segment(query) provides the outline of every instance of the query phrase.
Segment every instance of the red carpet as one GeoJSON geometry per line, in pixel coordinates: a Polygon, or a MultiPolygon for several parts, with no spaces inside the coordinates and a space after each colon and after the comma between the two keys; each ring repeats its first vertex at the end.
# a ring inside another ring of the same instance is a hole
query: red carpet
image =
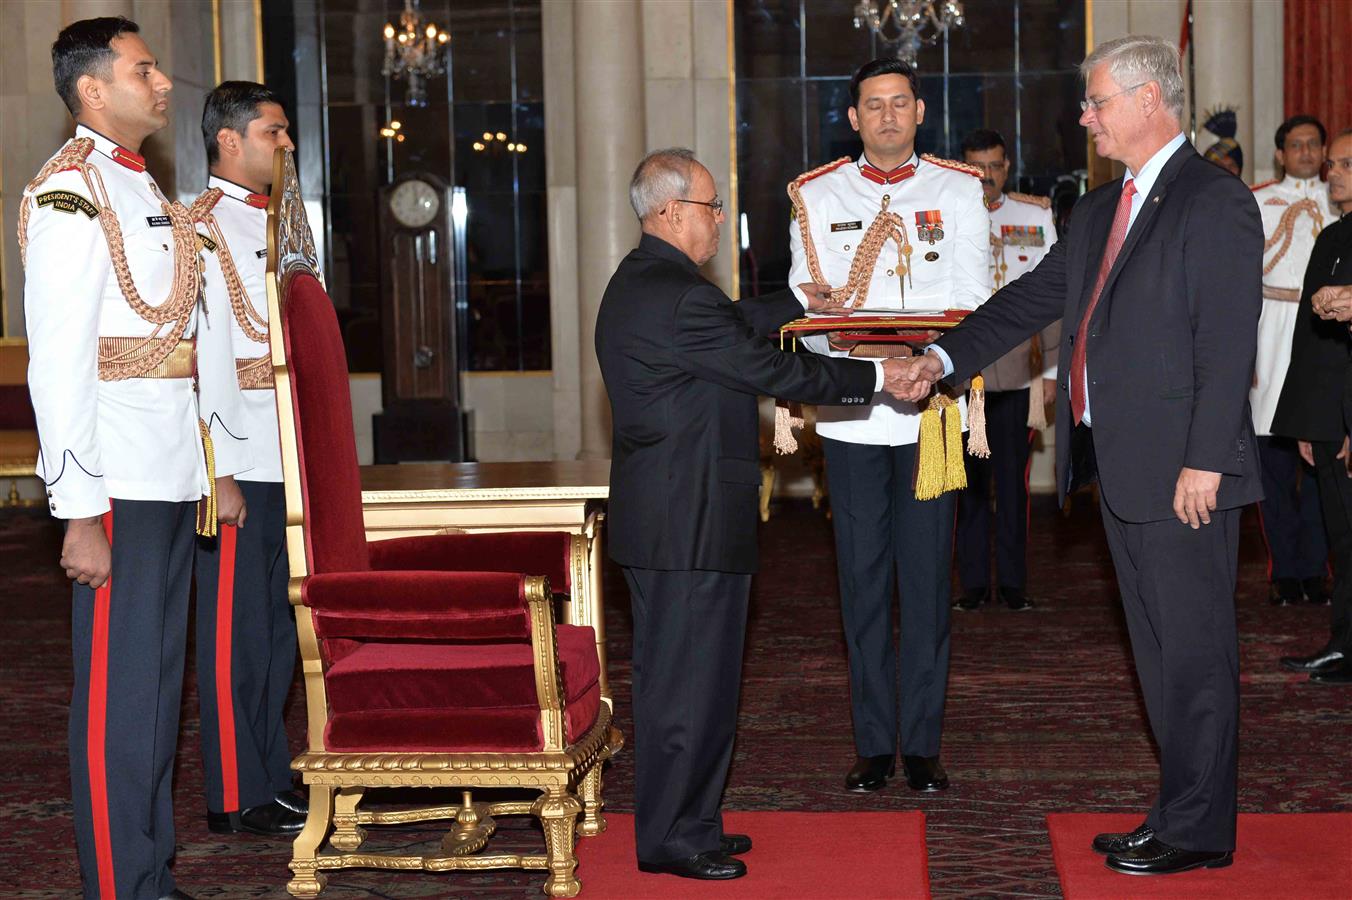
{"type": "Polygon", "coordinates": [[[578,840],[579,874],[585,900],[694,900],[701,897],[722,900],[777,900],[788,897],[808,899],[930,898],[924,814],[919,812],[814,813],[810,812],[726,812],[725,829],[753,836],[754,850],[742,857],[748,865],[747,877],[729,882],[700,882],[671,876],[639,873],[635,863],[632,815],[607,813],[608,831],[599,837],[578,840]]]}
{"type": "Polygon", "coordinates": [[[1141,816],[1132,814],[1049,814],[1047,818],[1056,868],[1066,900],[1130,900],[1157,898],[1199,900],[1282,900],[1349,900],[1352,896],[1352,813],[1305,813],[1301,814],[1240,814],[1234,864],[1224,869],[1194,871],[1166,877],[1127,876],[1107,869],[1103,857],[1093,852],[1090,845],[1095,834],[1108,831],[1131,831],[1140,824],[1141,816]]]}

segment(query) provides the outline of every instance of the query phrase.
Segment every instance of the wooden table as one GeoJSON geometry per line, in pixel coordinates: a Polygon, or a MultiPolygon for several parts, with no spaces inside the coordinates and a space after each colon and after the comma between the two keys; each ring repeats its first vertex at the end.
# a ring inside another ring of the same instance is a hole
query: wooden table
{"type": "MultiPolygon", "coordinates": [[[[595,629],[603,680],[606,669],[603,609],[601,531],[609,489],[610,460],[472,463],[418,463],[361,467],[361,480],[365,530],[368,540],[437,533],[524,531],[562,531],[573,535],[572,578],[575,589],[563,612],[563,621],[595,629]]],[[[611,697],[603,681],[602,696],[611,697]]]]}

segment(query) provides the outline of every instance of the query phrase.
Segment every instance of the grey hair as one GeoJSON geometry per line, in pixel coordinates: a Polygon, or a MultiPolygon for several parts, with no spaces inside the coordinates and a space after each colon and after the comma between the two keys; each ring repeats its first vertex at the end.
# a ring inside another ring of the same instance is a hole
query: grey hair
{"type": "Polygon", "coordinates": [[[1101,64],[1107,64],[1109,73],[1122,89],[1154,81],[1160,85],[1163,105],[1176,117],[1181,117],[1184,103],[1184,89],[1179,48],[1174,42],[1154,35],[1130,35],[1098,45],[1080,66],[1080,74],[1086,82],[1094,68],[1101,64]]]}
{"type": "Polygon", "coordinates": [[[685,198],[689,195],[696,158],[692,150],[684,148],[667,148],[649,152],[637,166],[630,183],[629,193],[631,205],[641,222],[661,210],[671,200],[685,198]]]}

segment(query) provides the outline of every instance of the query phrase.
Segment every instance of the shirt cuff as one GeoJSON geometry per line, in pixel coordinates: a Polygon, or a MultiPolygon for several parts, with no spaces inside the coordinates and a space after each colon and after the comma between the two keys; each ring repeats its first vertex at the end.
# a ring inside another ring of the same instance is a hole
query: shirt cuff
{"type": "Polygon", "coordinates": [[[1058,365],[1052,365],[1043,370],[1042,378],[1055,380],[1058,375],[1058,365]]]}
{"type": "Polygon", "coordinates": [[[879,359],[872,360],[876,369],[874,393],[882,392],[885,381],[885,375],[883,367],[883,360],[879,359]]]}
{"type": "Polygon", "coordinates": [[[809,301],[806,295],[801,289],[796,286],[791,286],[790,290],[802,305],[805,313],[809,310],[809,301]]]}
{"type": "Polygon", "coordinates": [[[947,377],[953,373],[954,369],[951,359],[945,350],[937,344],[931,344],[926,348],[926,352],[932,352],[940,359],[943,364],[943,377],[947,377]]]}

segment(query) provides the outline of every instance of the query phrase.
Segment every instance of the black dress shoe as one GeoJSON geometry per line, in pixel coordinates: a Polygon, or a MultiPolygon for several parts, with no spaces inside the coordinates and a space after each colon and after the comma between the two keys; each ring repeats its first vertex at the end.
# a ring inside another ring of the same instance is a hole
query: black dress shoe
{"type": "Polygon", "coordinates": [[[1273,580],[1270,585],[1269,602],[1275,606],[1287,606],[1300,603],[1304,597],[1300,580],[1287,578],[1273,580]]]}
{"type": "Polygon", "coordinates": [[[1323,577],[1314,577],[1301,580],[1302,592],[1307,603],[1315,605],[1326,606],[1331,605],[1331,598],[1323,577]]]}
{"type": "Polygon", "coordinates": [[[949,785],[948,777],[939,757],[903,756],[903,764],[908,786],[912,790],[920,792],[935,792],[947,789],[949,785]]]}
{"type": "Polygon", "coordinates": [[[1147,825],[1143,824],[1130,833],[1103,833],[1098,835],[1093,839],[1092,846],[1095,851],[1102,854],[1117,854],[1136,849],[1154,838],[1154,830],[1147,825]]]}
{"type": "Polygon", "coordinates": [[[1346,655],[1340,650],[1332,649],[1327,646],[1320,651],[1308,656],[1289,656],[1280,658],[1280,665],[1287,670],[1300,673],[1314,673],[1338,668],[1344,665],[1347,660],[1346,655]]]}
{"type": "Polygon", "coordinates": [[[1108,856],[1106,862],[1107,867],[1121,873],[1137,875],[1162,875],[1179,873],[1199,868],[1222,868],[1233,864],[1233,853],[1229,851],[1194,851],[1173,847],[1155,837],[1137,848],[1108,856]]]}
{"type": "Polygon", "coordinates": [[[242,832],[265,836],[292,836],[299,832],[305,824],[306,817],[275,801],[231,813],[220,813],[208,812],[207,819],[209,829],[212,833],[223,834],[242,832]]]}
{"type": "Polygon", "coordinates": [[[280,791],[275,794],[275,799],[277,803],[290,810],[303,816],[308,814],[308,802],[307,795],[296,789],[285,791],[280,791]]]}
{"type": "Polygon", "coordinates": [[[1317,683],[1331,685],[1352,685],[1352,662],[1345,661],[1339,666],[1320,670],[1311,674],[1310,681],[1317,683]]]}
{"type": "Polygon", "coordinates": [[[752,849],[752,841],[749,836],[740,834],[726,834],[721,835],[719,851],[730,856],[745,854],[752,849]]]}
{"type": "Polygon", "coordinates": [[[733,858],[719,851],[711,851],[682,859],[661,863],[648,863],[640,861],[637,866],[641,872],[668,874],[700,880],[730,880],[742,877],[747,873],[746,865],[741,861],[733,858]]]}
{"type": "Polygon", "coordinates": [[[1034,602],[1027,597],[1021,589],[1001,587],[999,591],[999,596],[1009,610],[1016,611],[1029,610],[1035,608],[1034,602]]]}
{"type": "Polygon", "coordinates": [[[861,793],[877,791],[886,785],[888,779],[895,774],[895,755],[889,754],[876,756],[857,756],[855,764],[846,776],[845,786],[848,791],[861,793]]]}
{"type": "Polygon", "coordinates": [[[989,600],[990,594],[989,588],[965,591],[964,595],[952,604],[952,609],[966,611],[974,611],[978,609],[989,600]]]}

